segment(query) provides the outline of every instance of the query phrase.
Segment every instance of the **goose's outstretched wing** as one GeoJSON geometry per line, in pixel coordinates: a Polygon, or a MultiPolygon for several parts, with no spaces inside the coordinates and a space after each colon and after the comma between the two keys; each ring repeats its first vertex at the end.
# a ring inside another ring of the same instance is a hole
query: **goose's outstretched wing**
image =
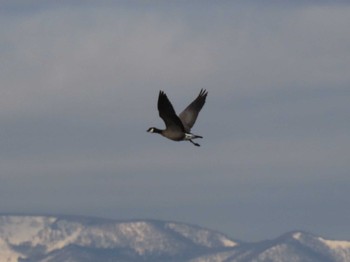
{"type": "Polygon", "coordinates": [[[162,118],[165,123],[167,129],[170,130],[179,131],[184,132],[185,130],[183,125],[179,117],[177,116],[175,111],[171,103],[167,97],[167,95],[162,91],[159,92],[158,102],[158,106],[159,116],[162,118]]]}
{"type": "Polygon", "coordinates": [[[191,131],[190,130],[193,126],[196,120],[198,115],[204,104],[208,93],[205,89],[201,89],[201,90],[197,98],[180,114],[179,117],[187,132],[191,131]]]}

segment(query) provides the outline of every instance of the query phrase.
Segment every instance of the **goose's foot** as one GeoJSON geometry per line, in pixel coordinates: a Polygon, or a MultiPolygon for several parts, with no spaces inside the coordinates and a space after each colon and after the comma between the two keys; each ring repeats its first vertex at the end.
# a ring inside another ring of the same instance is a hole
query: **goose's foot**
{"type": "Polygon", "coordinates": [[[199,144],[194,142],[190,139],[188,140],[194,145],[199,147],[201,145],[199,144]]]}

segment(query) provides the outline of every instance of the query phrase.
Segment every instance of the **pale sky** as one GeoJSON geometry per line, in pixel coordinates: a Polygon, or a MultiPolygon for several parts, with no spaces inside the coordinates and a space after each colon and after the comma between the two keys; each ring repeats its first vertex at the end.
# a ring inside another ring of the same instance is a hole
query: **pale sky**
{"type": "Polygon", "coordinates": [[[345,1],[68,1],[9,1],[0,1],[0,77],[1,81],[0,112],[0,213],[62,214],[95,216],[120,219],[148,218],[191,223],[223,232],[235,239],[253,241],[274,237],[291,230],[300,229],[335,239],[350,239],[350,5],[345,1]],[[145,131],[152,126],[164,128],[156,107],[159,89],[165,91],[177,112],[181,112],[198,94],[201,88],[209,90],[207,101],[192,131],[204,137],[199,148],[188,142],[174,142],[145,131]]]}

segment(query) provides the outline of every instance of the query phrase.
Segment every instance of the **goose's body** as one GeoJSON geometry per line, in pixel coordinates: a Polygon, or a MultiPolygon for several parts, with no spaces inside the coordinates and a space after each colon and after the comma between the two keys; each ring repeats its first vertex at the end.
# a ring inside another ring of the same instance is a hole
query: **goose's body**
{"type": "Polygon", "coordinates": [[[182,141],[186,140],[192,143],[197,146],[201,146],[199,144],[192,141],[191,139],[202,138],[202,136],[192,134],[191,129],[196,121],[197,117],[205,102],[207,94],[207,91],[202,89],[196,99],[178,116],[177,116],[173,107],[166,95],[163,91],[159,91],[158,103],[158,107],[159,115],[165,123],[166,129],[162,130],[154,127],[149,128],[147,131],[153,133],[157,133],[169,139],[176,141],[182,141]]]}

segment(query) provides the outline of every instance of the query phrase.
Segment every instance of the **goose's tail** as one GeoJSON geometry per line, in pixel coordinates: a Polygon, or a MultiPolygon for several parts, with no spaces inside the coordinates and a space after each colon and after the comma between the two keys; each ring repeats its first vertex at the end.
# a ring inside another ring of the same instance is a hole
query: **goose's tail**
{"type": "Polygon", "coordinates": [[[191,134],[193,133],[185,133],[185,137],[184,140],[189,140],[199,138],[204,138],[202,136],[191,134]]]}

